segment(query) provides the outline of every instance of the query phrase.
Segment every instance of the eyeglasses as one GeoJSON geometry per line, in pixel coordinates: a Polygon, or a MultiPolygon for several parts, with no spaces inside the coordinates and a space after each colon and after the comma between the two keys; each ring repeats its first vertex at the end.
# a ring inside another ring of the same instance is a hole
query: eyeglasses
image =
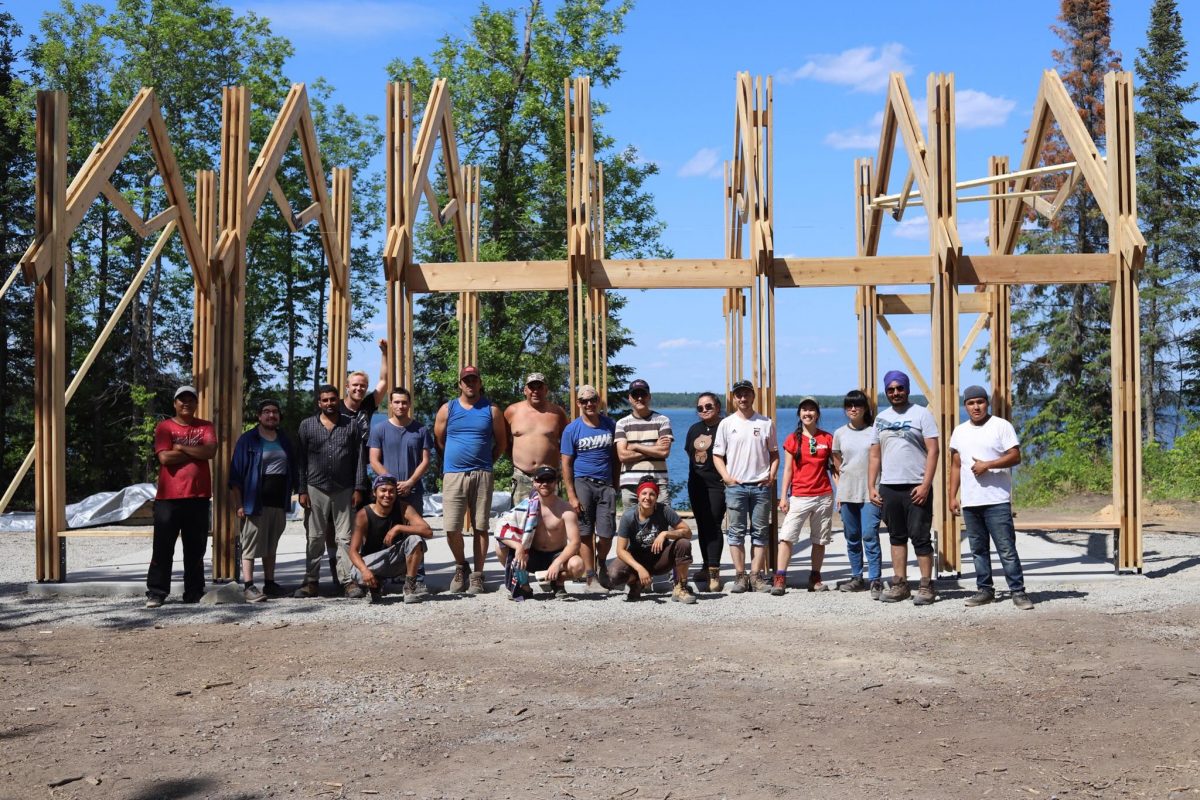
{"type": "Polygon", "coordinates": [[[716,409],[717,407],[715,404],[709,403],[708,404],[698,405],[696,407],[697,412],[701,413],[711,411],[716,409]]]}
{"type": "Polygon", "coordinates": [[[885,389],[885,393],[890,395],[896,393],[907,393],[908,390],[902,386],[890,386],[885,389]]]}
{"type": "Polygon", "coordinates": [[[631,392],[630,395],[631,398],[639,400],[644,399],[650,396],[648,392],[642,391],[637,391],[635,392],[631,392]]]}
{"type": "Polygon", "coordinates": [[[579,398],[578,401],[581,404],[594,404],[598,403],[598,397],[589,397],[587,398],[579,398]]]}

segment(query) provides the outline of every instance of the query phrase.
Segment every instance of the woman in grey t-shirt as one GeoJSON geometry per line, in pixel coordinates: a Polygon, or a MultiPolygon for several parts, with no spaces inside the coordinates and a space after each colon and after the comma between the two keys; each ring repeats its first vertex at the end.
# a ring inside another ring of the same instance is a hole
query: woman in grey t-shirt
{"type": "Polygon", "coordinates": [[[851,579],[838,585],[839,591],[856,592],[870,589],[873,599],[878,599],[883,590],[881,575],[881,548],[879,539],[880,509],[870,501],[868,486],[868,457],[874,417],[866,394],[856,389],[847,393],[842,404],[849,422],[835,431],[833,439],[833,459],[840,476],[837,488],[837,504],[843,523],[848,556],[852,574],[851,579]],[[868,574],[865,580],[863,576],[864,552],[866,556],[868,574]]]}

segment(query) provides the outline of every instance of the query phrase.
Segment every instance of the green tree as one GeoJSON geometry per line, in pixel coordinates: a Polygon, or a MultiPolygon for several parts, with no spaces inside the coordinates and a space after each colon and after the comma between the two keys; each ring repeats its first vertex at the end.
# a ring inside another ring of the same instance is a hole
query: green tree
{"type": "MultiPolygon", "coordinates": [[[[1142,383],[1146,440],[1154,442],[1163,411],[1180,403],[1177,363],[1187,364],[1185,375],[1194,376],[1197,350],[1180,360],[1178,335],[1187,318],[1195,319],[1198,257],[1200,253],[1200,140],[1198,123],[1186,116],[1185,109],[1198,100],[1197,83],[1184,84],[1180,81],[1187,68],[1187,48],[1182,33],[1182,19],[1175,0],[1156,0],[1151,10],[1146,46],[1140,49],[1135,62],[1141,111],[1137,114],[1139,218],[1147,243],[1147,254],[1141,277],[1143,370],[1142,383]]],[[[1192,339],[1184,337],[1184,348],[1192,339]]]]}
{"type": "MultiPolygon", "coordinates": [[[[563,90],[564,80],[576,74],[587,75],[599,90],[620,78],[618,38],[631,5],[626,1],[611,7],[601,0],[567,0],[548,14],[539,0],[529,0],[520,18],[514,9],[494,10],[485,3],[470,21],[465,38],[445,36],[430,60],[394,61],[388,67],[389,80],[413,81],[417,98],[427,97],[434,77],[448,79],[462,160],[481,167],[481,260],[545,260],[566,258],[563,90]]],[[[567,314],[565,293],[504,293],[480,294],[480,360],[491,396],[503,403],[519,397],[523,374],[538,369],[559,391],[568,389],[567,314]]],[[[633,146],[620,147],[603,129],[604,103],[593,100],[595,152],[604,165],[606,252],[615,257],[670,257],[660,238],[665,225],[659,220],[644,182],[657,172],[657,165],[641,162],[633,146]]],[[[423,368],[417,387],[424,409],[454,392],[457,345],[453,295],[423,297],[415,318],[417,359],[423,368]]],[[[438,261],[457,260],[448,226],[441,231],[427,221],[418,231],[418,259],[438,261]]],[[[613,294],[608,328],[610,360],[630,340],[618,317],[624,298],[613,294]]],[[[627,379],[628,369],[616,363],[608,371],[614,386],[627,379]]]]}
{"type": "MultiPolygon", "coordinates": [[[[33,165],[30,131],[25,123],[32,110],[31,88],[19,67],[16,43],[22,31],[8,12],[0,10],[0,207],[5,210],[0,216],[0,282],[18,268],[18,259],[27,245],[33,230],[33,165]]],[[[5,410],[0,416],[0,476],[5,489],[32,443],[32,292],[18,275],[15,281],[0,301],[0,402],[5,410]]],[[[25,492],[17,502],[28,502],[33,487],[27,483],[25,492]]]]}
{"type": "MultiPolygon", "coordinates": [[[[1025,404],[1041,401],[1041,407],[1026,425],[1026,438],[1035,448],[1049,446],[1048,434],[1061,430],[1070,416],[1083,415],[1081,430],[1093,448],[1107,447],[1111,422],[1111,406],[1109,360],[1110,293],[1106,285],[1076,284],[1072,285],[1027,287],[1014,293],[1013,326],[1014,377],[1017,402],[1025,404]]],[[[1110,47],[1111,16],[1108,0],[1061,0],[1060,25],[1051,26],[1065,46],[1052,54],[1087,132],[1102,150],[1105,137],[1103,90],[1105,72],[1120,68],[1120,55],[1110,47]]],[[[1055,220],[1026,235],[1022,245],[1027,252],[1097,253],[1107,251],[1107,226],[1090,191],[1082,182],[1055,220]]],[[[1072,159],[1066,143],[1055,127],[1043,149],[1045,163],[1060,163],[1072,159]]]]}

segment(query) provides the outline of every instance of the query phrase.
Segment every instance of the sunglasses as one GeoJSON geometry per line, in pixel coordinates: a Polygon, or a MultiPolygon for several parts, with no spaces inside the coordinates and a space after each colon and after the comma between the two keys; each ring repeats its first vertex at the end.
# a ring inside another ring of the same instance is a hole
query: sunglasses
{"type": "Polygon", "coordinates": [[[598,403],[598,397],[589,397],[587,398],[579,398],[578,400],[579,404],[594,404],[598,403]]]}
{"type": "Polygon", "coordinates": [[[701,413],[711,411],[716,409],[717,407],[715,404],[709,403],[708,404],[698,405],[696,407],[697,412],[701,413]]]}
{"type": "Polygon", "coordinates": [[[890,386],[885,389],[885,393],[890,395],[896,393],[907,393],[908,390],[902,386],[890,386]]]}
{"type": "Polygon", "coordinates": [[[646,398],[650,396],[648,392],[642,391],[638,391],[636,392],[631,392],[630,395],[631,398],[640,400],[646,398]]]}
{"type": "Polygon", "coordinates": [[[817,455],[817,442],[815,437],[808,437],[809,447],[809,455],[813,456],[817,455]]]}
{"type": "Polygon", "coordinates": [[[535,478],[533,482],[536,484],[551,484],[556,482],[557,478],[547,477],[541,478],[535,478]]]}

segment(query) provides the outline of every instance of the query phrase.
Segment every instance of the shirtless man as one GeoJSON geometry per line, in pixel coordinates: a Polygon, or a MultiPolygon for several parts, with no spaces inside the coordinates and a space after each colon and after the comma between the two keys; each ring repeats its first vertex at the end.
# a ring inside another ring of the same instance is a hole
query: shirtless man
{"type": "MultiPolygon", "coordinates": [[[[566,597],[565,581],[569,577],[578,581],[586,572],[584,561],[578,554],[580,543],[577,514],[569,503],[558,496],[558,473],[553,467],[541,466],[534,471],[533,480],[540,503],[539,515],[532,539],[527,549],[523,543],[497,539],[498,546],[512,549],[511,566],[530,573],[545,571],[544,579],[551,585],[553,597],[566,597]]],[[[515,601],[533,596],[527,582],[519,586],[512,596],[515,601]]]]}
{"type": "Polygon", "coordinates": [[[559,463],[559,452],[561,435],[569,420],[564,409],[548,400],[548,389],[544,374],[535,372],[528,375],[524,390],[525,400],[510,405],[504,413],[509,432],[509,450],[514,466],[512,489],[513,503],[517,504],[528,497],[533,490],[533,476],[537,469],[544,466],[553,467],[559,463]]]}

